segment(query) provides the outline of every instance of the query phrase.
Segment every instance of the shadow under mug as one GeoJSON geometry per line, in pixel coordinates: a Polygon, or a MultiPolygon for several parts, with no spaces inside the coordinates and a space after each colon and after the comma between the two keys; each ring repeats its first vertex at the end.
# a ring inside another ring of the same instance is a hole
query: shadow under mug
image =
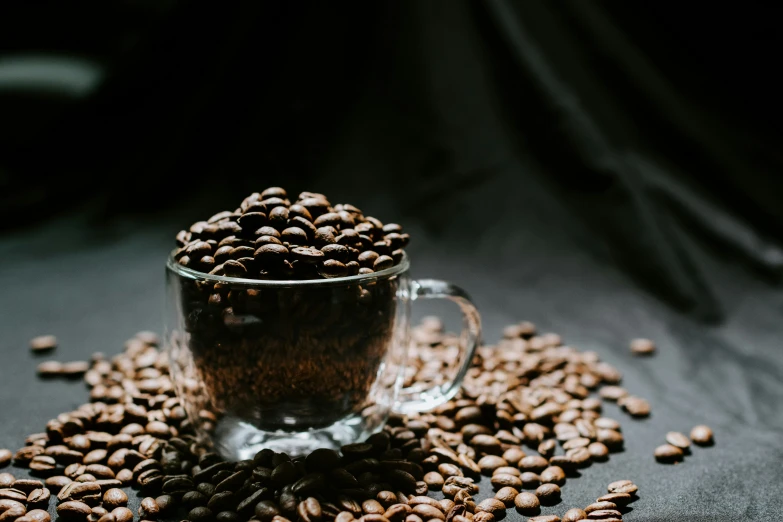
{"type": "Polygon", "coordinates": [[[416,280],[410,279],[408,257],[392,268],[370,274],[330,279],[281,281],[244,279],[210,275],[181,266],[171,255],[166,265],[167,295],[165,338],[173,383],[192,424],[226,458],[239,460],[250,458],[263,447],[299,456],[320,447],[336,448],[360,440],[380,430],[392,412],[409,413],[431,409],[455,396],[472,359],[480,336],[480,318],[477,310],[463,290],[449,283],[433,279],[416,280]],[[464,319],[458,355],[437,385],[420,381],[402,388],[407,354],[410,347],[410,316],[412,300],[446,298],[459,305],[464,319]]]}

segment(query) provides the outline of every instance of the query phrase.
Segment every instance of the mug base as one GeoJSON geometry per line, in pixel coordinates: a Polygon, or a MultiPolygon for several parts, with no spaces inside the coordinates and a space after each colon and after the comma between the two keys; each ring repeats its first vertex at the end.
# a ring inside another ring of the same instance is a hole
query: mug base
{"type": "Polygon", "coordinates": [[[341,446],[355,442],[371,435],[381,427],[368,431],[367,420],[360,415],[355,415],[320,429],[313,429],[303,432],[267,431],[261,430],[237,418],[225,417],[219,422],[211,437],[215,450],[225,459],[234,461],[252,459],[257,452],[266,448],[295,457],[305,455],[320,447],[339,450],[341,446]]]}

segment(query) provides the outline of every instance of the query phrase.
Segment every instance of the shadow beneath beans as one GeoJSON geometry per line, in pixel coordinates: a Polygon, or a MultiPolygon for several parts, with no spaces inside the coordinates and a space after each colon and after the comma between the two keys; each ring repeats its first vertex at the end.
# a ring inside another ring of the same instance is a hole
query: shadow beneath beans
{"type": "Polygon", "coordinates": [[[543,498],[539,499],[540,502],[542,506],[554,506],[559,504],[563,501],[562,500],[559,496],[558,498],[543,498]]]}
{"type": "Polygon", "coordinates": [[[506,516],[507,510],[504,509],[499,512],[494,513],[495,519],[496,520],[503,520],[506,516]]]}
{"type": "Polygon", "coordinates": [[[578,478],[582,477],[582,474],[581,474],[579,469],[575,468],[570,468],[572,469],[564,469],[565,475],[569,478],[578,478]]]}
{"type": "Polygon", "coordinates": [[[672,466],[683,463],[683,459],[676,459],[672,460],[668,459],[666,460],[662,460],[656,459],[656,463],[659,464],[668,466],[672,466]]]}
{"type": "Polygon", "coordinates": [[[633,511],[634,509],[633,507],[629,506],[625,505],[627,506],[618,506],[617,509],[620,512],[624,515],[625,515],[633,511]]]}
{"type": "Polygon", "coordinates": [[[697,443],[699,444],[693,443],[697,445],[696,446],[704,448],[711,447],[715,445],[715,441],[713,439],[712,441],[705,443],[697,443]]]}

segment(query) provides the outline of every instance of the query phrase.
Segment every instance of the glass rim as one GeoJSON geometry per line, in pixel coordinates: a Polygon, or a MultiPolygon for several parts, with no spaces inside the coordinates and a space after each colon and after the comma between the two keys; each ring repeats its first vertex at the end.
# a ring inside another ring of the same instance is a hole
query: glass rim
{"type": "Polygon", "coordinates": [[[407,253],[403,252],[403,258],[399,263],[389,268],[369,274],[360,274],[335,278],[292,280],[266,280],[213,275],[180,265],[175,258],[175,254],[178,249],[173,249],[169,255],[166,263],[167,269],[181,276],[194,280],[205,280],[233,284],[274,287],[323,286],[330,286],[350,284],[359,284],[387,278],[403,273],[409,268],[410,264],[407,253]]]}

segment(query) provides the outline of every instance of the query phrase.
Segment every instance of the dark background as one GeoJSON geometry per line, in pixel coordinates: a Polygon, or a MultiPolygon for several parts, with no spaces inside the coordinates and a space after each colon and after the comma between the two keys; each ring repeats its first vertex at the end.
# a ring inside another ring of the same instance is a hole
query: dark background
{"type": "Polygon", "coordinates": [[[487,342],[497,341],[503,325],[526,318],[582,349],[593,349],[624,372],[627,389],[652,401],[653,415],[635,422],[608,406],[608,415],[622,420],[628,449],[605,464],[595,464],[563,488],[563,501],[545,514],[591,503],[612,479],[633,478],[642,496],[625,520],[767,520],[781,514],[783,439],[783,190],[780,109],[781,4],[570,1],[247,2],[224,5],[156,0],[132,2],[4,2],[0,8],[0,374],[0,446],[15,449],[50,418],[87,400],[83,384],[37,381],[27,343],[35,334],[52,333],[59,337],[58,359],[77,359],[98,351],[113,353],[138,329],[160,329],[163,305],[163,263],[176,231],[270,185],[325,192],[333,202],[350,202],[386,222],[399,222],[414,236],[410,251],[416,276],[445,278],[464,286],[481,308],[487,342]],[[698,422],[713,426],[718,443],[675,466],[656,465],[651,454],[669,430],[687,431],[698,422]],[[660,352],[642,361],[628,354],[628,341],[640,335],[655,339],[660,352]]]}

